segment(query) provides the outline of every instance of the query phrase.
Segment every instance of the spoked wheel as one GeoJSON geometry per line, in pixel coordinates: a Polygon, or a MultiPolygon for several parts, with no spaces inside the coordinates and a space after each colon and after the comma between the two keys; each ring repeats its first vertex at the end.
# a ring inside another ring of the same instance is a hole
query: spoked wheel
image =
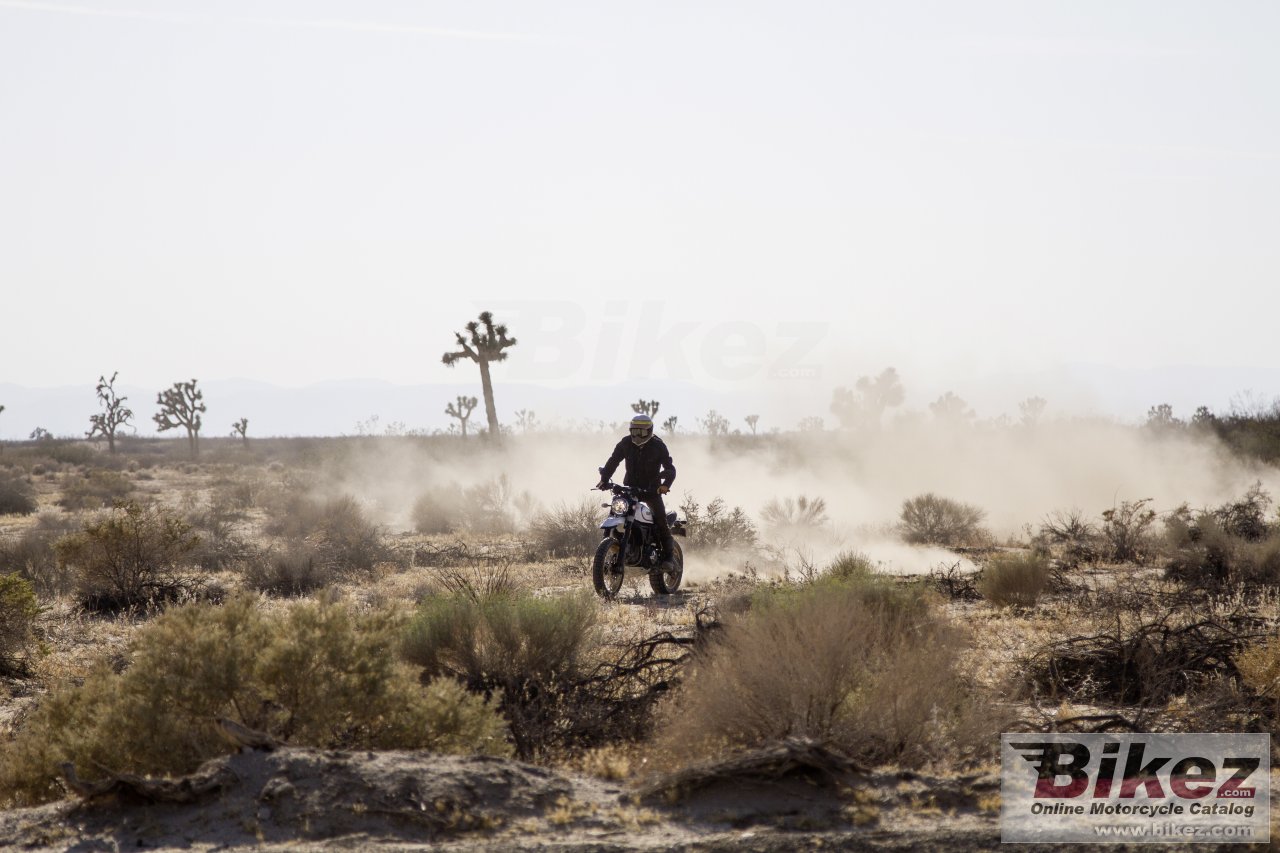
{"type": "Polygon", "coordinates": [[[656,594],[667,595],[674,593],[678,590],[682,580],[683,572],[683,553],[679,542],[673,542],[672,561],[674,565],[674,569],[667,571],[656,569],[652,570],[649,576],[651,588],[656,594]]]}
{"type": "Polygon", "coordinates": [[[603,540],[598,547],[594,556],[592,575],[594,588],[598,595],[605,599],[613,599],[623,584],[625,569],[622,558],[621,544],[613,536],[603,540]]]}

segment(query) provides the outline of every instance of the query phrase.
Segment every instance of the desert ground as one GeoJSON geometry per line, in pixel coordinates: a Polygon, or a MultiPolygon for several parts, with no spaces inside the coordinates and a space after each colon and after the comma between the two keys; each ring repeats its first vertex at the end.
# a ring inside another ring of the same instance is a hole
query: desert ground
{"type": "Polygon", "coordinates": [[[920,439],[909,454],[895,437],[853,442],[833,434],[685,437],[671,508],[688,520],[682,584],[674,595],[655,594],[643,569],[631,570],[616,596],[601,600],[591,586],[603,497],[587,488],[610,442],[608,435],[513,436],[498,444],[450,436],[204,440],[195,458],[185,442],[133,439],[106,446],[58,439],[6,444],[0,454],[0,665],[0,848],[53,850],[184,849],[593,850],[991,849],[999,844],[999,732],[1272,731],[1280,711],[1280,518],[1272,501],[1277,469],[1201,435],[1155,435],[1140,428],[1060,424],[1039,437],[1010,426],[920,439]]]}

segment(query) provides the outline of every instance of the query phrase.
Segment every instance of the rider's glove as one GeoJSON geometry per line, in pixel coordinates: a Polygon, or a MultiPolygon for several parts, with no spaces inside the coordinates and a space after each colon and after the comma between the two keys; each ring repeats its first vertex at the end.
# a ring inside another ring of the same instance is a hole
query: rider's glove
{"type": "Polygon", "coordinates": [[[596,486],[595,488],[602,491],[609,489],[609,485],[605,480],[601,480],[596,486]]]}
{"type": "Polygon", "coordinates": [[[663,495],[668,494],[670,490],[669,486],[665,485],[660,485],[658,488],[658,493],[663,495]]]}

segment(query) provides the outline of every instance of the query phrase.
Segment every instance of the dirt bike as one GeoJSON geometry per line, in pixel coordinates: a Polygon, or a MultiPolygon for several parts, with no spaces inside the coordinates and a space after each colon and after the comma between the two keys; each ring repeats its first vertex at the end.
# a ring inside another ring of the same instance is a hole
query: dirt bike
{"type": "MultiPolygon", "coordinates": [[[[640,499],[638,490],[609,482],[596,487],[613,492],[613,501],[601,505],[610,509],[610,513],[600,526],[605,534],[596,551],[593,563],[592,576],[594,588],[602,598],[611,599],[616,596],[624,581],[627,567],[646,568],[652,591],[664,596],[678,591],[683,575],[683,552],[679,543],[673,541],[672,570],[661,570],[661,544],[658,540],[650,507],[640,499]]],[[[667,521],[673,535],[684,536],[687,531],[675,512],[667,512],[667,521]]]]}

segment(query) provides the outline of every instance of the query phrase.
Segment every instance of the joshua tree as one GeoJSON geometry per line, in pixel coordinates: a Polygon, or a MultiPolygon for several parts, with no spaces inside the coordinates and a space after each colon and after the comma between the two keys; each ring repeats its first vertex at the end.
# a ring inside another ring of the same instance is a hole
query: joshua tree
{"type": "Polygon", "coordinates": [[[928,406],[930,410],[936,420],[951,423],[962,423],[971,420],[975,417],[975,413],[964,400],[952,392],[948,391],[928,406]]]}
{"type": "Polygon", "coordinates": [[[659,401],[653,400],[648,401],[641,399],[631,405],[634,413],[647,415],[652,418],[657,416],[660,405],[659,401]]]}
{"type": "Polygon", "coordinates": [[[516,412],[517,424],[523,434],[533,431],[537,425],[537,419],[534,411],[525,409],[521,409],[516,412]]]}
{"type": "Polygon", "coordinates": [[[718,413],[715,409],[708,411],[707,415],[699,421],[704,430],[710,435],[714,437],[727,435],[729,431],[729,423],[728,419],[718,413]]]}
{"type": "Polygon", "coordinates": [[[905,392],[895,369],[890,366],[875,377],[863,376],[858,379],[853,390],[841,387],[834,389],[830,409],[845,428],[868,427],[874,429],[879,428],[883,412],[890,407],[900,405],[905,397],[905,392]]]}
{"type": "Polygon", "coordinates": [[[192,458],[198,458],[198,434],[202,424],[201,413],[206,411],[202,393],[196,386],[197,380],[193,379],[189,382],[175,382],[172,387],[159,393],[157,399],[160,410],[152,416],[160,432],[182,427],[187,431],[192,458]]]}
{"type": "Polygon", "coordinates": [[[36,441],[53,441],[53,436],[51,432],[43,427],[37,426],[29,435],[29,439],[36,441]]]}
{"type": "Polygon", "coordinates": [[[744,419],[750,428],[753,436],[757,434],[757,426],[759,417],[756,413],[745,417],[744,419]]]}
{"type": "Polygon", "coordinates": [[[461,433],[464,438],[467,434],[467,422],[478,402],[477,398],[459,395],[454,403],[448,403],[445,412],[450,416],[458,419],[460,423],[461,433]]]}
{"type": "Polygon", "coordinates": [[[85,435],[91,439],[97,436],[105,437],[108,441],[110,454],[115,452],[115,436],[118,428],[127,424],[133,417],[133,411],[124,405],[126,397],[117,396],[113,386],[119,372],[113,372],[112,380],[107,380],[101,375],[96,388],[97,397],[103,409],[102,413],[90,416],[91,428],[85,435]]]}
{"type": "Polygon", "coordinates": [[[665,420],[662,425],[663,430],[669,434],[676,434],[678,422],[678,417],[673,415],[665,420]]]}
{"type": "Polygon", "coordinates": [[[1038,424],[1047,405],[1047,401],[1043,398],[1037,396],[1033,396],[1026,399],[1019,403],[1020,417],[1022,425],[1028,427],[1033,427],[1038,424]]]}
{"type": "Polygon", "coordinates": [[[496,441],[500,435],[500,428],[497,417],[489,366],[490,362],[499,362],[506,359],[507,353],[503,351],[516,344],[516,338],[507,338],[507,327],[503,324],[495,325],[490,311],[480,313],[478,321],[472,321],[465,326],[467,336],[455,333],[459,351],[446,353],[442,357],[442,362],[447,366],[452,366],[459,359],[465,358],[476,362],[480,368],[483,394],[490,438],[496,441]]]}
{"type": "Polygon", "coordinates": [[[243,417],[232,424],[231,437],[238,437],[242,439],[245,447],[248,447],[247,433],[248,419],[243,417]]]}

